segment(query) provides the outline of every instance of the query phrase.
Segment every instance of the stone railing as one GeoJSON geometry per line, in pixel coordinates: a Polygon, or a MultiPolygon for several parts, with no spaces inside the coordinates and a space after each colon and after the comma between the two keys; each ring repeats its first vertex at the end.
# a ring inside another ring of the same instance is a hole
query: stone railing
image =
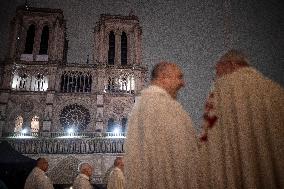
{"type": "Polygon", "coordinates": [[[43,138],[41,137],[48,138],[111,138],[109,137],[118,138],[124,138],[126,134],[127,133],[121,132],[117,133],[111,132],[74,132],[70,133],[66,132],[34,132],[26,133],[15,132],[11,133],[5,133],[4,132],[3,137],[14,138],[43,138]]]}
{"type": "Polygon", "coordinates": [[[37,137],[39,138],[33,137],[35,138],[1,138],[0,140],[7,140],[14,149],[23,154],[40,154],[38,153],[47,154],[80,154],[103,153],[124,153],[124,138],[99,137],[91,138],[53,138],[37,137]]]}

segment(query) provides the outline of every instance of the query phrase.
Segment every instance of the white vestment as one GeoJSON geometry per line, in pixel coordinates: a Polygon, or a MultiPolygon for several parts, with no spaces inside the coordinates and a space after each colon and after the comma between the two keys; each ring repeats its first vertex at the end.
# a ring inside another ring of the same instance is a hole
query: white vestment
{"type": "Polygon", "coordinates": [[[284,91],[282,87],[270,80],[250,67],[246,67],[217,79],[215,84],[213,105],[217,120],[215,124],[207,132],[208,140],[203,147],[203,154],[201,158],[205,168],[203,180],[212,188],[220,189],[225,188],[267,188],[271,189],[284,188],[284,91]]]}
{"type": "Polygon", "coordinates": [[[75,179],[73,185],[73,189],[93,189],[93,188],[89,180],[89,177],[84,174],[79,174],[75,179]]]}
{"type": "Polygon", "coordinates": [[[108,180],[107,189],[124,189],[125,187],[125,180],[123,172],[118,167],[114,167],[114,168],[111,172],[108,180]]]}
{"type": "Polygon", "coordinates": [[[25,184],[24,189],[53,189],[53,186],[51,181],[47,176],[44,171],[37,167],[35,167],[31,172],[27,178],[25,184]]]}
{"type": "Polygon", "coordinates": [[[183,110],[182,106],[163,89],[156,86],[151,86],[141,92],[141,95],[135,104],[129,118],[125,154],[125,167],[126,189],[176,189],[197,188],[197,178],[198,174],[196,158],[197,154],[197,142],[191,120],[187,113],[183,110]]]}

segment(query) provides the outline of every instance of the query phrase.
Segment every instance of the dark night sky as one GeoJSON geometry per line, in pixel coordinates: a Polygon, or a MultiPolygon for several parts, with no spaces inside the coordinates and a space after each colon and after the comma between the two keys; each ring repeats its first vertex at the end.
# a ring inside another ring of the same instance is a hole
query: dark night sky
{"type": "MultiPolygon", "coordinates": [[[[211,1],[199,0],[123,0],[28,0],[29,5],[35,7],[53,8],[62,9],[67,23],[67,34],[69,41],[68,62],[85,63],[88,53],[92,58],[93,40],[93,28],[98,20],[101,13],[128,15],[131,10],[139,17],[143,32],[142,44],[143,62],[151,69],[153,65],[161,60],[169,60],[181,65],[184,71],[186,86],[180,93],[179,99],[191,116],[197,128],[200,124],[205,100],[214,76],[214,65],[218,58],[228,49],[225,45],[243,50],[249,57],[251,65],[270,78],[284,86],[284,4],[279,0],[239,0],[235,1],[223,0],[215,0],[211,1]]],[[[7,47],[9,28],[9,22],[15,14],[16,6],[24,4],[25,0],[0,0],[0,15],[1,19],[0,26],[0,59],[2,60],[7,51],[7,47]]]]}

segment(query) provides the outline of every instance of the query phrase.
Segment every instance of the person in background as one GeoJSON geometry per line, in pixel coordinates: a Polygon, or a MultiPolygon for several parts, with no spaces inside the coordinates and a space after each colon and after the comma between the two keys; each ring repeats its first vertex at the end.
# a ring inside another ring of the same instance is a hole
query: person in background
{"type": "Polygon", "coordinates": [[[94,168],[88,163],[84,162],[80,164],[79,164],[78,168],[79,172],[78,176],[75,179],[73,185],[73,189],[91,189],[94,187],[91,185],[90,178],[92,176],[94,168]]]}
{"type": "Polygon", "coordinates": [[[36,164],[36,166],[31,172],[28,176],[25,183],[24,189],[53,189],[53,185],[51,181],[47,175],[45,174],[48,169],[48,161],[44,158],[38,158],[36,164]]]}
{"type": "Polygon", "coordinates": [[[127,138],[124,158],[125,162],[126,189],[159,189],[163,188],[172,189],[198,188],[198,181],[197,157],[198,150],[197,143],[198,141],[192,123],[191,119],[178,101],[176,100],[178,91],[184,86],[183,74],[181,69],[176,64],[167,62],[162,62],[155,65],[151,75],[151,85],[147,88],[141,91],[141,95],[136,102],[129,117],[127,138]]]}
{"type": "Polygon", "coordinates": [[[249,66],[248,60],[244,54],[237,50],[230,50],[220,58],[216,65],[216,80],[213,88],[205,107],[203,131],[201,138],[203,145],[202,156],[205,169],[204,174],[204,183],[208,183],[209,187],[218,189],[227,188],[268,188],[273,189],[280,188],[284,188],[284,175],[283,173],[284,161],[284,90],[280,85],[269,79],[253,68],[249,66]]]}
{"type": "Polygon", "coordinates": [[[125,180],[123,170],[124,172],[124,163],[122,157],[117,157],[114,161],[114,167],[110,174],[108,181],[107,188],[108,189],[124,189],[125,187],[125,180]]]}

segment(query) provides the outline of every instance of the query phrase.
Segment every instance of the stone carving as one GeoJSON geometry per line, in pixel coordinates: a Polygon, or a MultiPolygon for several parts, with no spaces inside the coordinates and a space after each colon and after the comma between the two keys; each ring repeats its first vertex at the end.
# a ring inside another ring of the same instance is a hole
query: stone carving
{"type": "Polygon", "coordinates": [[[120,104],[115,106],[114,106],[113,110],[115,114],[118,114],[119,115],[123,113],[124,111],[123,103],[120,104]]]}
{"type": "Polygon", "coordinates": [[[124,153],[124,138],[117,139],[103,138],[83,139],[85,138],[77,139],[50,139],[46,138],[44,139],[30,139],[22,140],[12,139],[8,141],[14,149],[24,154],[36,154],[40,153],[47,154],[82,154],[103,153],[124,153]]]}
{"type": "Polygon", "coordinates": [[[0,111],[0,121],[4,121],[6,118],[6,116],[4,112],[0,111]]]}
{"type": "MultiPolygon", "coordinates": [[[[2,111],[7,117],[3,122],[2,132],[14,134],[15,118],[20,115],[24,118],[24,126],[30,127],[32,116],[38,116],[40,131],[31,139],[6,139],[18,152],[32,156],[47,156],[52,157],[65,156],[62,161],[56,161],[52,174],[58,176],[53,178],[57,184],[72,184],[74,175],[78,160],[73,156],[84,157],[97,161],[97,167],[105,167],[100,160],[98,153],[105,157],[109,157],[124,153],[124,139],[103,137],[105,133],[100,132],[106,130],[108,118],[113,117],[118,124],[122,118],[126,118],[133,105],[135,96],[139,94],[145,78],[147,69],[141,63],[141,36],[138,17],[132,16],[120,16],[102,15],[95,28],[94,37],[95,38],[93,59],[88,64],[67,62],[67,49],[63,47],[68,46],[65,42],[66,23],[62,10],[43,8],[39,9],[30,7],[32,14],[25,10],[17,9],[15,16],[16,20],[21,20],[21,25],[16,21],[11,33],[16,35],[11,36],[11,48],[9,52],[9,58],[5,63],[3,80],[6,84],[3,88],[8,89],[7,104],[3,104],[4,107],[2,111]],[[110,30],[126,33],[128,43],[127,48],[127,65],[122,65],[119,52],[121,48],[120,39],[116,46],[115,65],[108,65],[108,44],[107,40],[110,30]],[[25,40],[26,30],[20,29],[24,27],[28,28],[30,21],[36,23],[37,29],[35,37],[33,54],[24,55],[27,59],[20,61],[25,45],[25,40]],[[74,124],[79,131],[88,131],[84,134],[97,130],[98,135],[86,136],[82,138],[50,138],[74,124]],[[48,57],[36,54],[39,52],[42,28],[46,24],[41,21],[46,20],[52,34],[49,41],[48,57]],[[62,82],[62,76],[70,85],[71,90],[61,90],[62,82]],[[58,165],[67,164],[72,167],[65,172],[66,168],[58,165]],[[63,77],[75,73],[76,77],[63,77]],[[82,90],[77,86],[82,86],[89,90],[82,90]],[[105,90],[109,87],[116,90],[105,90]],[[40,57],[42,61],[35,61],[40,57]],[[56,179],[62,175],[62,179],[56,179]],[[20,36],[18,40],[16,34],[20,36]]],[[[103,175],[109,166],[106,167],[98,174],[103,175]]],[[[112,158],[108,165],[114,163],[112,158]]]]}
{"type": "Polygon", "coordinates": [[[21,109],[25,112],[30,112],[34,109],[34,105],[32,101],[26,100],[28,101],[23,102],[21,105],[21,109]]]}
{"type": "Polygon", "coordinates": [[[48,172],[48,174],[53,182],[59,184],[65,184],[72,183],[77,175],[78,173],[78,166],[80,162],[77,158],[71,155],[70,155],[58,162],[54,168],[48,172]]]}

